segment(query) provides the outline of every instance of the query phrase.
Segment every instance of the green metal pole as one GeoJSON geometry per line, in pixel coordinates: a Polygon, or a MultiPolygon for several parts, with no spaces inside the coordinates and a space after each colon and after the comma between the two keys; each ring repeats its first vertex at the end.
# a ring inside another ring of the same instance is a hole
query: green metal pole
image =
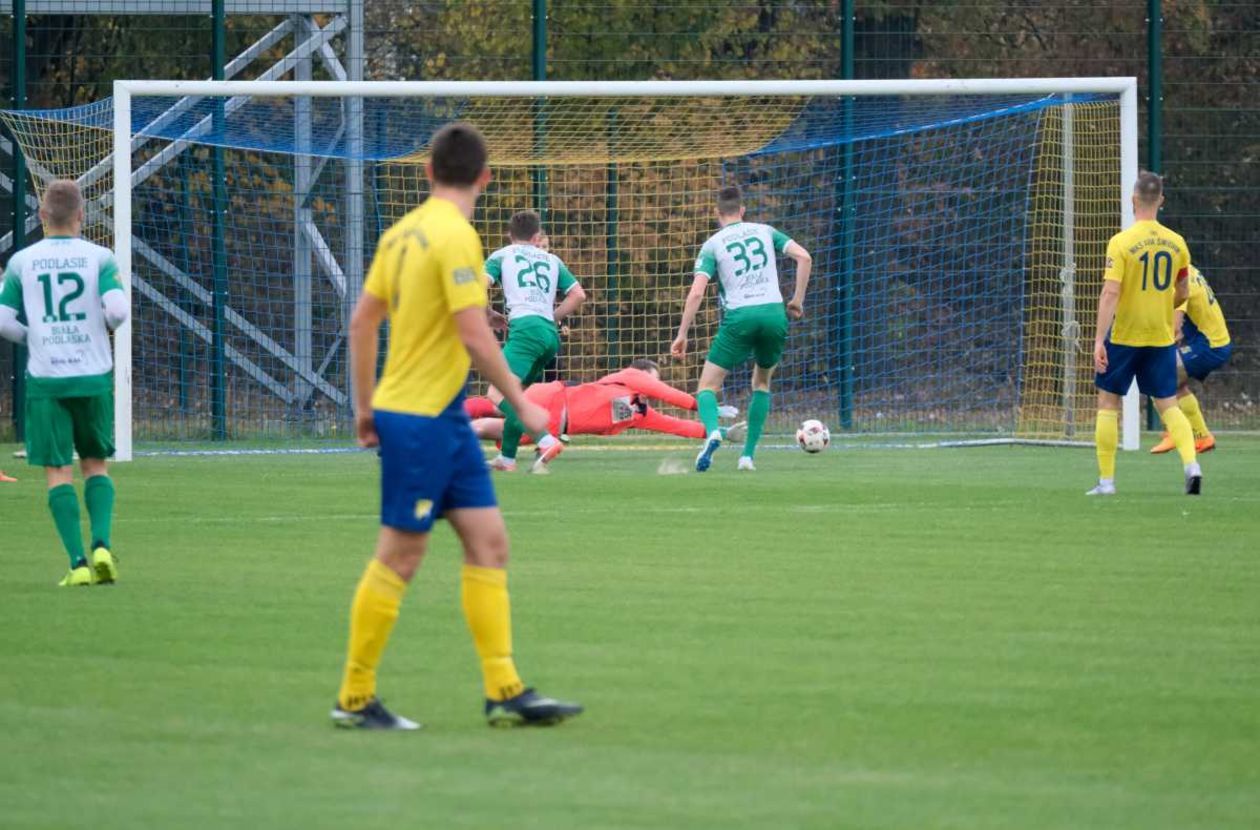
{"type": "MultiPolygon", "coordinates": [[[[26,22],[25,0],[13,0],[12,7],[13,22],[12,63],[11,71],[12,87],[12,107],[16,110],[24,109],[26,102],[26,22]]],[[[12,215],[13,219],[11,256],[25,245],[27,171],[23,155],[15,134],[12,138],[12,215]]],[[[12,381],[13,421],[17,441],[23,441],[25,428],[25,378],[27,355],[25,347],[14,345],[13,350],[13,377],[12,381]]]]}
{"type": "MultiPolygon", "coordinates": [[[[839,177],[840,181],[840,234],[839,273],[835,275],[838,311],[837,320],[837,368],[839,384],[839,416],[842,429],[849,430],[853,428],[854,412],[854,379],[852,322],[855,220],[855,200],[853,192],[853,144],[845,143],[841,148],[839,177]]],[[[855,77],[854,48],[855,19],[854,0],[841,0],[841,78],[847,80],[855,77]]],[[[843,102],[843,121],[846,134],[850,131],[852,119],[852,98],[843,102]]]]}
{"type": "MultiPolygon", "coordinates": [[[[1147,130],[1148,170],[1157,173],[1162,173],[1162,108],[1163,102],[1162,79],[1162,0],[1148,0],[1147,19],[1148,108],[1147,130]]],[[[1160,421],[1152,400],[1148,396],[1146,410],[1146,425],[1148,430],[1159,429],[1160,421]]]]}
{"type": "MultiPolygon", "coordinates": [[[[532,5],[533,24],[532,61],[532,76],[534,81],[545,81],[547,77],[547,49],[548,43],[547,20],[547,0],[533,0],[532,5]]],[[[535,166],[532,171],[533,185],[533,204],[545,223],[547,219],[547,177],[545,167],[535,166]]],[[[545,143],[545,100],[537,100],[534,105],[534,144],[536,152],[541,152],[545,143]]]]}
{"type": "MultiPolygon", "coordinates": [[[[212,272],[213,278],[212,310],[213,314],[211,368],[211,427],[213,440],[220,441],[227,439],[226,400],[226,369],[225,314],[228,296],[227,278],[226,221],[227,202],[225,158],[223,147],[215,145],[212,152],[213,176],[212,272]]],[[[216,81],[225,79],[226,51],[226,15],[225,0],[212,0],[212,76],[216,81]]],[[[213,121],[215,133],[221,134],[226,125],[225,101],[221,96],[216,99],[213,121]]]]}

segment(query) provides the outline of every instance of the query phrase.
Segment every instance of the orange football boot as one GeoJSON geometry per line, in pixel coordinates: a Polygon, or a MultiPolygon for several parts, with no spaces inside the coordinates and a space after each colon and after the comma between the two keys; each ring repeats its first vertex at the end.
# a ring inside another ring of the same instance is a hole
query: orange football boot
{"type": "Polygon", "coordinates": [[[1203,437],[1196,439],[1195,445],[1196,453],[1200,454],[1212,451],[1215,447],[1215,442],[1214,437],[1210,432],[1203,437]]]}
{"type": "Polygon", "coordinates": [[[1175,443],[1168,432],[1164,432],[1161,441],[1150,450],[1151,454],[1163,454],[1174,450],[1176,447],[1175,443]]]}

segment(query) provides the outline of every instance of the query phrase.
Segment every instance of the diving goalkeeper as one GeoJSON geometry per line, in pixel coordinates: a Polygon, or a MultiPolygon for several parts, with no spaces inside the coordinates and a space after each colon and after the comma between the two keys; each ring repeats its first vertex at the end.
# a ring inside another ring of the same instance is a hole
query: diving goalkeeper
{"type": "MultiPolygon", "coordinates": [[[[526,398],[548,410],[550,416],[549,429],[552,434],[587,435],[617,435],[628,429],[638,429],[695,439],[706,437],[702,422],[667,415],[653,409],[648,401],[659,401],[691,411],[696,411],[695,397],[659,380],[659,368],[653,360],[637,359],[627,368],[590,383],[571,386],[559,381],[527,387],[526,398]]],[[[473,428],[480,439],[501,440],[504,422],[503,415],[488,398],[468,398],[465,403],[466,412],[473,418],[473,428]]],[[[719,416],[733,418],[739,413],[734,406],[719,407],[719,416]]],[[[742,435],[742,424],[725,430],[736,440],[742,435]]]]}

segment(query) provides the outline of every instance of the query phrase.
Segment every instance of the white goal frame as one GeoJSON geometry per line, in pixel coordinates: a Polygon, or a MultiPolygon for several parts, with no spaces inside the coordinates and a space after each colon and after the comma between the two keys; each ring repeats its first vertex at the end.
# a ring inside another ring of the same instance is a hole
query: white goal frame
{"type": "MultiPolygon", "coordinates": [[[[1066,78],[902,80],[741,81],[575,81],[571,82],[321,81],[210,81],[116,80],[113,85],[114,250],[123,287],[131,295],[132,237],[132,98],[139,96],[192,98],[242,96],[253,97],[336,97],[354,99],[377,97],[603,97],[626,96],[696,97],[715,96],[898,96],[1035,94],[1119,94],[1120,114],[1121,212],[1118,229],[1134,222],[1130,195],[1138,173],[1138,127],[1137,82],[1135,77],[1066,78]]],[[[115,409],[116,459],[123,462],[133,458],[132,427],[132,324],[129,320],[115,332],[115,409]]],[[[1122,447],[1127,450],[1138,450],[1140,430],[1138,395],[1135,385],[1124,398],[1122,447]]],[[[1071,295],[1074,269],[1070,261],[1064,269],[1064,298],[1071,295]]],[[[1072,256],[1070,233],[1064,239],[1065,256],[1072,256]]]]}

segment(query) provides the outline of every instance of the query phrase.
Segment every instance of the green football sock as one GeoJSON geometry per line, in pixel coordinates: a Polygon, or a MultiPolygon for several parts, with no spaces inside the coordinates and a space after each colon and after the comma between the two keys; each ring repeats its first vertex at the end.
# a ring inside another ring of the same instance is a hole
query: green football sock
{"type": "Polygon", "coordinates": [[[72,484],[62,484],[48,490],[48,504],[55,526],[69,557],[72,568],[86,562],[80,524],[80,511],[78,498],[72,484]]]}
{"type": "MultiPolygon", "coordinates": [[[[527,433],[519,419],[513,406],[506,399],[499,402],[498,407],[505,415],[503,434],[501,445],[501,454],[508,459],[515,459],[522,436],[527,433]]],[[[546,429],[531,435],[536,444],[548,433],[546,429]]]]}
{"type": "Polygon", "coordinates": [[[743,455],[752,458],[771,407],[771,394],[767,391],[758,390],[753,392],[748,411],[748,428],[743,455]]]}
{"type": "Polygon", "coordinates": [[[701,390],[696,395],[698,413],[707,435],[718,429],[719,424],[718,411],[718,405],[715,393],[711,390],[701,390]]]}
{"type": "Polygon", "coordinates": [[[112,518],[115,500],[115,488],[109,475],[97,475],[85,479],[84,498],[90,520],[92,544],[110,548],[112,518]]]}
{"type": "Polygon", "coordinates": [[[499,409],[504,413],[505,417],[500,451],[504,458],[515,459],[521,438],[523,434],[523,428],[514,407],[505,399],[498,403],[499,409]]]}

